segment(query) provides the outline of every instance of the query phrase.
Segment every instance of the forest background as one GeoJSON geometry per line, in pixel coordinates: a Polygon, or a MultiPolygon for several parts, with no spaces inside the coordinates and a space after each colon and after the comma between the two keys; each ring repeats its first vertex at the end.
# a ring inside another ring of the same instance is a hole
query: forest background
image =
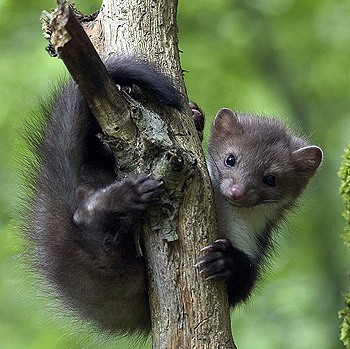
{"type": "MultiPolygon", "coordinates": [[[[233,313],[232,326],[238,348],[280,349],[289,348],[310,348],[331,349],[344,347],[338,339],[340,322],[337,312],[343,308],[342,293],[349,291],[350,252],[344,245],[341,235],[345,224],[342,217],[343,204],[338,194],[340,181],[337,175],[344,150],[350,139],[350,2],[346,0],[263,0],[180,0],[178,16],[179,46],[189,96],[203,108],[207,117],[205,139],[208,138],[211,122],[217,110],[222,107],[270,116],[277,116],[302,133],[310,135],[313,142],[323,148],[325,157],[321,171],[312,182],[299,207],[291,216],[278,240],[278,253],[260,290],[254,294],[250,302],[233,313]]],[[[19,146],[17,130],[24,117],[37,110],[39,97],[48,97],[50,84],[66,73],[62,62],[47,55],[44,49],[46,42],[41,33],[39,18],[41,11],[57,6],[54,0],[0,0],[0,347],[5,349],[95,347],[85,329],[73,328],[53,310],[47,310],[49,304],[36,294],[25,273],[16,262],[16,257],[20,251],[20,243],[14,234],[16,220],[14,203],[19,191],[16,175],[19,171],[16,159],[19,146]]],[[[100,7],[101,1],[76,0],[77,7],[87,15],[100,7]]],[[[120,339],[118,348],[130,348],[130,342],[120,339]]],[[[102,344],[101,348],[108,348],[116,344],[114,340],[102,344]]]]}

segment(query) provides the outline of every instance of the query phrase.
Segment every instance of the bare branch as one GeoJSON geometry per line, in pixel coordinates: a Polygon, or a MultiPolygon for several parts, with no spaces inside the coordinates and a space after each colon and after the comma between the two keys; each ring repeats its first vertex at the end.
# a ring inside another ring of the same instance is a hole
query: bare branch
{"type": "Polygon", "coordinates": [[[135,127],[130,118],[130,106],[109,75],[103,63],[84,30],[75,16],[72,9],[63,1],[58,1],[59,5],[53,14],[49,24],[51,33],[50,42],[66,66],[72,77],[78,85],[88,104],[91,110],[106,134],[117,139],[124,144],[123,149],[128,148],[135,143],[136,131],[135,127]]]}

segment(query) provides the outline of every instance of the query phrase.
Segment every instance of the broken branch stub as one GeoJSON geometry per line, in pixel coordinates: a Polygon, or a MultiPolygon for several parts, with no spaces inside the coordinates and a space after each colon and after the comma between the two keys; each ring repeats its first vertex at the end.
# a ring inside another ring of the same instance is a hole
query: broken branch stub
{"type": "Polygon", "coordinates": [[[78,85],[96,119],[98,120],[108,139],[114,139],[114,143],[119,143],[119,148],[127,150],[133,147],[135,143],[137,131],[131,119],[130,106],[109,75],[102,61],[81,25],[71,9],[66,2],[59,1],[58,8],[54,10],[50,17],[46,12],[42,16],[43,27],[45,31],[45,36],[63,61],[72,77],[78,85]]]}

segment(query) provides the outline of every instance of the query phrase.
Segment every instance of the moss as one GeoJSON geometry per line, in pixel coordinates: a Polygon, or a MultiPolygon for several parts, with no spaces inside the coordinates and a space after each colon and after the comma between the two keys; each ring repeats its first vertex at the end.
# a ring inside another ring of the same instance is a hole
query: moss
{"type": "Polygon", "coordinates": [[[341,326],[341,329],[340,338],[343,342],[346,347],[346,348],[350,348],[350,295],[348,294],[344,296],[346,307],[346,308],[340,311],[339,314],[340,317],[343,318],[343,322],[341,326]]]}
{"type": "MultiPolygon", "coordinates": [[[[344,157],[339,173],[342,181],[340,189],[340,193],[344,201],[345,207],[345,211],[343,215],[346,221],[345,231],[343,235],[346,244],[350,249],[350,143],[345,152],[344,157]]],[[[350,294],[346,294],[344,297],[346,308],[339,312],[339,316],[344,319],[341,328],[340,338],[343,342],[346,348],[350,348],[350,294]]]]}

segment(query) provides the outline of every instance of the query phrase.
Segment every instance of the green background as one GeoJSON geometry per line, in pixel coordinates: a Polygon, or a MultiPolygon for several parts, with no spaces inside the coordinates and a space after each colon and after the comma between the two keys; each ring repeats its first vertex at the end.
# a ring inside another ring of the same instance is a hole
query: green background
{"type": "MultiPolygon", "coordinates": [[[[187,70],[186,79],[189,96],[203,107],[207,116],[206,140],[208,138],[210,122],[218,109],[224,107],[267,115],[277,115],[289,124],[311,136],[312,140],[324,150],[325,159],[321,171],[312,182],[299,207],[290,217],[280,236],[277,255],[261,289],[255,293],[248,305],[242,307],[233,314],[232,322],[236,343],[240,348],[317,348],[330,349],[343,347],[338,338],[340,322],[336,312],[343,307],[342,292],[348,292],[349,284],[350,254],[340,238],[344,224],[342,216],[343,205],[338,193],[339,181],[337,174],[343,151],[350,139],[350,2],[346,0],[240,0],[180,0],[178,17],[179,41],[183,69],[187,70]]],[[[0,237],[0,348],[93,348],[104,340],[89,331],[60,318],[60,312],[49,305],[28,281],[28,277],[15,260],[20,250],[20,242],[15,236],[15,199],[19,191],[16,176],[18,169],[15,152],[18,147],[16,130],[25,116],[36,110],[39,96],[48,96],[48,85],[65,71],[62,62],[47,55],[44,50],[46,42],[42,36],[39,20],[41,10],[57,6],[54,1],[42,1],[0,0],[0,237]]],[[[99,8],[100,1],[76,0],[77,8],[89,14],[99,8]]],[[[104,347],[130,348],[130,342],[112,340],[100,345],[104,347]]],[[[144,347],[144,343],[135,343],[136,348],[144,347]]]]}

